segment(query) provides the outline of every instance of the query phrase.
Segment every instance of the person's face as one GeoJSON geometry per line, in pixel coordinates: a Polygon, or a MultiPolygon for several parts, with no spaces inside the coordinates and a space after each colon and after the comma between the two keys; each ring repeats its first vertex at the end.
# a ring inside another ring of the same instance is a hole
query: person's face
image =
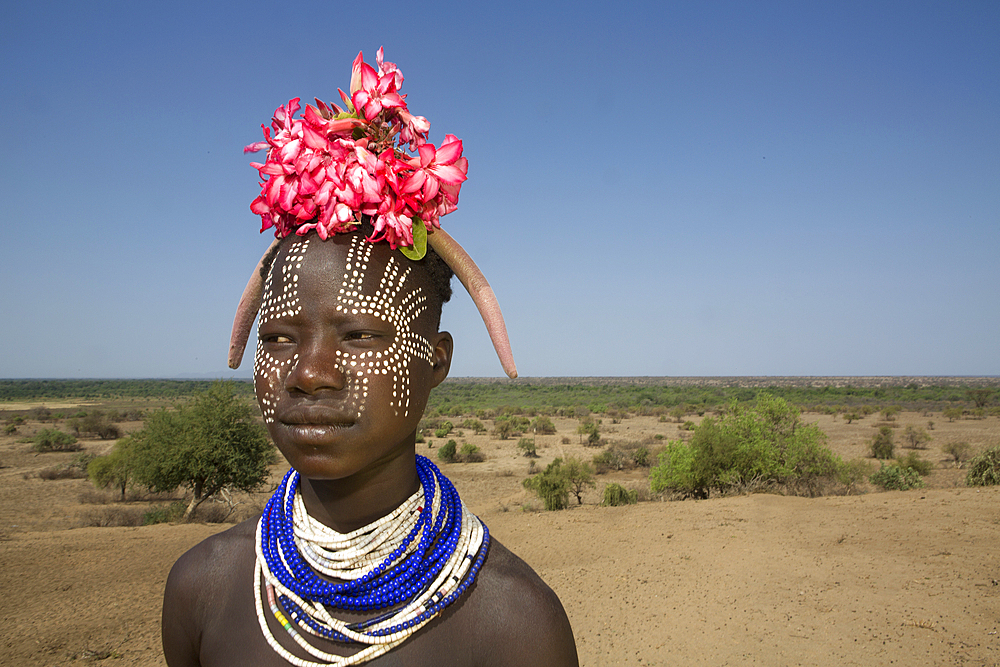
{"type": "Polygon", "coordinates": [[[429,290],[423,270],[405,265],[401,255],[384,244],[371,244],[356,235],[335,237],[324,241],[312,235],[284,244],[265,283],[254,366],[256,394],[271,438],[292,466],[309,479],[341,479],[412,450],[417,426],[431,389],[447,376],[452,346],[450,334],[438,332],[429,305],[429,290]]]}

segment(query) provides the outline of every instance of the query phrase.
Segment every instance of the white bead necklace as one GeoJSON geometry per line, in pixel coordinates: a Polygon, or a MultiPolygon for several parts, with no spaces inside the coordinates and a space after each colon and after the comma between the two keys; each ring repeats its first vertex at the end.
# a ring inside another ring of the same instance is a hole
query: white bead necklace
{"type": "MultiPolygon", "coordinates": [[[[264,548],[264,516],[258,523],[256,536],[255,603],[259,624],[267,642],[286,662],[303,667],[360,664],[385,653],[399,645],[436,616],[472,583],[484,558],[489,537],[484,524],[465,507],[450,484],[430,462],[425,459],[420,466],[429,466],[436,477],[430,519],[449,511],[443,500],[442,488],[446,485],[453,498],[452,511],[459,511],[461,527],[453,548],[440,570],[434,573],[433,580],[399,608],[376,615],[371,621],[353,625],[332,616],[326,606],[290,589],[269,567],[264,548]],[[317,636],[333,633],[365,648],[351,656],[334,655],[311,645],[300,631],[317,636]],[[266,589],[270,611],[294,641],[319,662],[299,658],[280,645],[268,626],[261,588],[266,589]],[[293,610],[286,616],[289,602],[301,610],[301,616],[293,610]],[[305,617],[321,629],[311,627],[305,617]]],[[[339,533],[309,516],[294,477],[290,474],[271,500],[290,505],[295,549],[312,570],[329,579],[352,583],[372,574],[375,578],[417,552],[425,532],[434,523],[426,519],[423,527],[416,531],[425,500],[423,486],[391,513],[368,525],[349,533],[339,533]],[[404,550],[399,548],[411,533],[412,538],[404,550]]],[[[277,551],[281,565],[288,573],[293,570],[288,561],[293,555],[283,553],[279,544],[277,551]]]]}

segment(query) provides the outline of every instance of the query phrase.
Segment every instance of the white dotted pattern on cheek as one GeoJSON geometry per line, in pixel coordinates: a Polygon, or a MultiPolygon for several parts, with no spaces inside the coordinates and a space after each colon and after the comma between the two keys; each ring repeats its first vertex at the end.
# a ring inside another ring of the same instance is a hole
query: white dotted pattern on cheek
{"type": "Polygon", "coordinates": [[[409,380],[411,363],[417,358],[433,366],[433,347],[428,339],[413,331],[412,324],[427,307],[422,288],[404,290],[411,269],[401,267],[394,257],[390,257],[374,296],[367,296],[362,292],[373,245],[355,236],[348,254],[344,278],[338,296],[338,311],[354,314],[369,314],[393,325],[395,334],[391,346],[384,351],[370,351],[359,354],[338,353],[338,362],[343,366],[351,401],[359,412],[363,410],[368,391],[368,379],[370,375],[391,375],[393,382],[391,405],[396,413],[408,416],[410,404],[409,380]]]}
{"type": "MultiPolygon", "coordinates": [[[[293,242],[282,267],[278,284],[281,291],[277,292],[274,282],[275,270],[269,271],[264,287],[258,327],[274,319],[296,315],[302,310],[297,288],[299,277],[297,271],[301,266],[310,239],[300,239],[293,242]]],[[[264,421],[269,424],[274,422],[276,402],[284,383],[284,379],[298,359],[298,353],[283,362],[278,360],[264,350],[263,344],[258,338],[254,366],[255,390],[258,397],[264,421]],[[265,382],[266,386],[260,386],[261,381],[265,382]]]]}

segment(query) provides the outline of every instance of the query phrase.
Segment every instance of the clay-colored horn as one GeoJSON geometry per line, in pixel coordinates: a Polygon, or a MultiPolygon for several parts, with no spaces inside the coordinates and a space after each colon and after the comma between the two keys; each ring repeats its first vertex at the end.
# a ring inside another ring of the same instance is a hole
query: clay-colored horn
{"type": "MultiPolygon", "coordinates": [[[[429,244],[451,268],[470,294],[483,319],[505,373],[512,379],[518,376],[504,320],[496,297],[486,278],[466,251],[449,235],[441,229],[437,229],[427,237],[429,244]]],[[[261,305],[263,286],[263,279],[260,274],[264,258],[280,240],[275,240],[259,261],[244,290],[234,320],[231,336],[228,363],[229,367],[235,369],[239,367],[255,320],[261,305]]]]}
{"type": "Polygon", "coordinates": [[[245,348],[261,305],[264,281],[260,274],[264,259],[280,241],[276,238],[258,263],[243,292],[234,320],[229,349],[228,364],[230,368],[235,369],[240,366],[245,348]]]}
{"type": "Polygon", "coordinates": [[[428,242],[435,251],[451,268],[470,294],[483,319],[505,373],[511,378],[517,378],[517,372],[504,320],[496,297],[486,278],[466,251],[449,235],[442,229],[435,229],[428,237],[428,242]]]}

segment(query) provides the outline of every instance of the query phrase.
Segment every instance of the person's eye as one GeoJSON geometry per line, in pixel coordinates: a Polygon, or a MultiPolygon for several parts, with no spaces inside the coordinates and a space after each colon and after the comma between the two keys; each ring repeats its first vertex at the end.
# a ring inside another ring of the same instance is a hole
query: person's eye
{"type": "Polygon", "coordinates": [[[358,341],[371,341],[380,338],[380,334],[369,331],[354,331],[347,334],[347,340],[358,341]]]}
{"type": "Polygon", "coordinates": [[[263,342],[267,344],[287,344],[292,342],[292,339],[290,337],[280,334],[273,334],[262,337],[263,342]]]}

